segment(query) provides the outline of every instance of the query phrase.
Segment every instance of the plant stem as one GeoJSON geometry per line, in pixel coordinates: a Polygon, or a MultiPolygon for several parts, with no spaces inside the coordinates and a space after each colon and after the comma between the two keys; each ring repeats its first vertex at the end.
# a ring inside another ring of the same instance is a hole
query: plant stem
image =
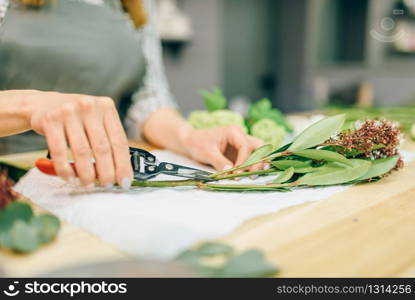
{"type": "Polygon", "coordinates": [[[270,174],[278,171],[275,169],[267,169],[269,170],[264,170],[248,172],[236,173],[231,174],[227,175],[214,177],[215,180],[219,180],[230,179],[240,177],[242,177],[254,175],[259,175],[270,174]]]}
{"type": "Polygon", "coordinates": [[[202,183],[201,181],[191,180],[181,180],[177,181],[134,181],[131,186],[140,187],[169,187],[188,186],[197,186],[202,183]]]}
{"type": "Polygon", "coordinates": [[[274,188],[278,189],[276,188],[292,187],[298,185],[298,182],[290,182],[292,183],[278,184],[254,185],[234,184],[220,184],[202,183],[198,185],[199,188],[204,189],[224,189],[243,190],[248,189],[267,188],[271,189],[274,188]]]}
{"type": "Polygon", "coordinates": [[[238,170],[245,169],[251,166],[255,165],[259,163],[265,162],[278,157],[287,156],[291,155],[291,152],[287,151],[282,151],[284,152],[275,153],[268,156],[262,159],[252,163],[248,164],[243,164],[240,166],[229,169],[213,174],[212,173],[209,177],[213,179],[217,179],[217,177],[219,177],[224,174],[230,173],[238,170]]]}

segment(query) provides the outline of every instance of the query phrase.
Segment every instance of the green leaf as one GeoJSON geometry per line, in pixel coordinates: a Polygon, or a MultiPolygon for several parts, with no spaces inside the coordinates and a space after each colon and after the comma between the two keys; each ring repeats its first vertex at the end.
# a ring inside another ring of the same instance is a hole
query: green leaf
{"type": "Polygon", "coordinates": [[[294,168],[292,167],[290,167],[276,177],[272,182],[273,183],[284,183],[291,179],[294,174],[294,168]]]}
{"type": "Polygon", "coordinates": [[[273,152],[274,148],[275,147],[271,144],[267,144],[265,145],[264,145],[255,150],[251,155],[240,167],[248,166],[259,162],[273,152]]]}
{"type": "Polygon", "coordinates": [[[13,241],[13,250],[24,253],[31,252],[37,249],[40,245],[40,240],[39,240],[37,228],[30,225],[21,220],[17,220],[13,225],[10,233],[13,241]]]}
{"type": "Polygon", "coordinates": [[[216,88],[213,92],[203,91],[201,91],[201,93],[204,98],[205,104],[208,110],[211,111],[221,110],[225,108],[227,104],[227,101],[223,94],[223,93],[220,89],[216,88]]]}
{"type": "Polygon", "coordinates": [[[324,185],[330,185],[341,184],[353,181],[362,176],[370,169],[371,163],[368,161],[356,159],[350,159],[352,166],[347,166],[336,162],[330,163],[320,168],[320,170],[316,172],[306,174],[298,180],[298,183],[302,185],[309,185],[313,186],[324,185]]]}
{"type": "Polygon", "coordinates": [[[206,242],[199,247],[198,247],[196,251],[200,254],[204,256],[226,255],[230,255],[233,253],[233,249],[231,246],[221,243],[206,242]]]}
{"type": "Polygon", "coordinates": [[[49,242],[55,238],[58,232],[60,227],[60,223],[59,221],[55,216],[47,214],[43,214],[45,215],[40,215],[35,217],[30,221],[30,225],[37,229],[38,231],[38,236],[41,243],[45,243],[49,242]]]}
{"type": "Polygon", "coordinates": [[[7,231],[12,227],[14,222],[17,220],[21,220],[27,222],[33,217],[33,212],[30,206],[27,204],[15,201],[9,204],[4,211],[2,211],[0,219],[0,232],[7,231]]]}
{"type": "Polygon", "coordinates": [[[319,121],[307,128],[300,134],[297,136],[292,144],[288,149],[288,151],[293,152],[298,152],[298,151],[313,147],[322,143],[338,132],[342,127],[344,123],[345,119],[345,114],[325,118],[319,121]]]}
{"type": "Polygon", "coordinates": [[[267,261],[263,253],[257,250],[249,250],[241,254],[233,257],[226,262],[223,267],[221,273],[222,277],[237,277],[241,278],[250,277],[267,277],[275,275],[278,271],[277,267],[267,261]]]}
{"type": "Polygon", "coordinates": [[[350,166],[352,165],[350,161],[347,158],[340,154],[335,152],[325,150],[311,149],[305,149],[307,150],[303,150],[294,152],[295,155],[315,160],[323,160],[331,162],[337,162],[345,164],[350,166]]]}
{"type": "Polygon", "coordinates": [[[386,173],[393,169],[396,165],[399,159],[399,156],[395,156],[391,157],[385,158],[371,161],[371,165],[368,171],[363,176],[358,178],[358,180],[366,180],[375,177],[381,176],[386,173]]]}
{"type": "Polygon", "coordinates": [[[296,169],[299,168],[304,168],[311,167],[311,161],[306,161],[294,160],[284,159],[286,160],[281,160],[273,161],[271,162],[272,166],[273,166],[281,170],[285,170],[290,168],[292,167],[296,169]]]}
{"type": "Polygon", "coordinates": [[[174,261],[192,266],[197,266],[200,264],[200,260],[202,257],[202,256],[198,251],[192,250],[186,250],[182,252],[174,259],[174,261]]]}

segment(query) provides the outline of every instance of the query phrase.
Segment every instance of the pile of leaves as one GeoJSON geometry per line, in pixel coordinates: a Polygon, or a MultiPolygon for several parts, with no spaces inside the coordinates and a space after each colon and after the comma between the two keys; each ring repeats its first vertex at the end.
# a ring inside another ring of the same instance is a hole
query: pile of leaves
{"type": "Polygon", "coordinates": [[[48,243],[54,239],[59,231],[60,225],[59,220],[55,217],[49,214],[34,215],[31,207],[27,204],[16,201],[16,195],[12,190],[13,182],[8,177],[5,171],[0,173],[0,203],[1,207],[0,214],[0,247],[9,249],[15,252],[26,253],[34,251],[44,244],[48,243]]]}
{"type": "Polygon", "coordinates": [[[246,118],[240,114],[227,109],[228,102],[221,89],[216,89],[211,92],[205,91],[201,91],[207,110],[201,110],[192,112],[189,116],[189,121],[194,128],[199,129],[219,127],[230,125],[237,125],[245,132],[277,147],[281,146],[285,137],[288,132],[292,132],[292,128],[287,122],[283,114],[278,109],[272,108],[271,100],[264,98],[250,105],[246,118]]]}
{"type": "MultiPolygon", "coordinates": [[[[267,144],[257,149],[242,165],[211,175],[212,182],[176,181],[157,182],[157,187],[172,186],[193,185],[205,190],[228,191],[276,191],[285,192],[297,187],[324,186],[375,181],[402,167],[403,163],[398,150],[402,137],[399,124],[385,120],[368,120],[356,123],[354,127],[342,131],[345,121],[345,114],[325,118],[307,128],[290,143],[278,149],[271,144],[267,144]],[[259,184],[254,181],[249,184],[222,183],[218,181],[240,177],[247,177],[253,175],[265,176],[268,182],[259,184]],[[249,167],[261,163],[268,163],[269,169],[252,172],[244,171],[249,167]]],[[[136,186],[152,186],[151,182],[144,183],[136,182],[136,186]]]]}
{"type": "Polygon", "coordinates": [[[254,249],[248,250],[239,254],[235,253],[235,250],[230,246],[225,244],[209,242],[203,244],[196,248],[184,251],[176,257],[175,261],[189,266],[198,274],[205,277],[232,277],[236,278],[257,277],[268,277],[276,275],[279,271],[277,267],[267,261],[264,255],[261,251],[254,249]]]}

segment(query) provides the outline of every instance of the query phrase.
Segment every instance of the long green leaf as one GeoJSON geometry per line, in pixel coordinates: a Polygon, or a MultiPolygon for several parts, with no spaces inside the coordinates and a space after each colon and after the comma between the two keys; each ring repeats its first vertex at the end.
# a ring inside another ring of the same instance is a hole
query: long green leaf
{"type": "Polygon", "coordinates": [[[315,160],[323,160],[331,162],[337,162],[352,166],[351,162],[345,157],[342,155],[336,152],[324,150],[314,149],[305,149],[307,150],[303,150],[295,152],[294,153],[295,155],[315,160]]]}
{"type": "Polygon", "coordinates": [[[273,152],[274,148],[275,147],[271,144],[267,144],[260,147],[255,151],[254,151],[251,155],[240,167],[248,166],[256,163],[261,161],[264,158],[273,152]]]}
{"type": "Polygon", "coordinates": [[[385,158],[371,161],[371,166],[367,172],[363,176],[358,178],[358,180],[365,180],[376,177],[381,176],[386,173],[393,169],[396,165],[399,159],[399,156],[395,156],[391,157],[385,158]]]}
{"type": "Polygon", "coordinates": [[[291,179],[294,174],[294,168],[292,167],[290,167],[276,177],[272,182],[273,183],[284,183],[291,179]]]}
{"type": "Polygon", "coordinates": [[[326,166],[321,168],[321,170],[316,172],[306,174],[301,178],[299,179],[298,183],[302,185],[309,185],[313,186],[324,185],[331,185],[347,183],[357,179],[365,174],[369,169],[372,164],[368,161],[356,159],[351,159],[352,167],[344,165],[337,163],[330,163],[326,166]]]}
{"type": "Polygon", "coordinates": [[[341,114],[330,117],[325,118],[319,121],[307,128],[300,134],[296,137],[292,145],[287,150],[291,152],[296,152],[302,150],[313,147],[322,143],[338,132],[342,127],[344,123],[345,119],[345,115],[341,114]]]}
{"type": "Polygon", "coordinates": [[[281,160],[273,161],[271,163],[272,165],[280,170],[285,170],[291,168],[291,167],[296,168],[306,168],[311,167],[311,161],[304,161],[288,159],[283,159],[285,160],[281,160]]]}

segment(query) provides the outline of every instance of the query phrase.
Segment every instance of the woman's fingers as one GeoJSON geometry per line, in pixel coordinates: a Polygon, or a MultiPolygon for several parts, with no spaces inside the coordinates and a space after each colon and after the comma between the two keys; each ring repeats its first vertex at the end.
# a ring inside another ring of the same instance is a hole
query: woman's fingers
{"type": "Polygon", "coordinates": [[[115,165],[114,165],[112,149],[105,130],[104,123],[104,111],[98,99],[93,97],[86,97],[81,99],[79,105],[82,118],[92,151],[95,158],[95,170],[98,178],[101,185],[109,188],[112,187],[115,182],[115,165]]]}
{"type": "Polygon", "coordinates": [[[242,132],[240,128],[237,126],[231,126],[227,128],[228,136],[227,136],[229,144],[233,146],[237,151],[237,155],[235,163],[235,166],[238,166],[245,162],[248,158],[252,152],[253,149],[247,138],[246,134],[242,132]]]}
{"type": "MultiPolygon", "coordinates": [[[[257,138],[252,136],[248,136],[247,138],[249,143],[250,143],[252,149],[254,150],[262,146],[264,143],[263,141],[257,138]]],[[[252,172],[258,171],[263,169],[264,165],[263,163],[259,163],[250,167],[249,171],[252,172]]]]}
{"type": "Polygon", "coordinates": [[[207,149],[205,159],[206,157],[205,161],[200,161],[202,162],[211,164],[217,171],[221,171],[232,168],[233,167],[233,163],[228,159],[223,154],[218,147],[212,147],[211,149],[207,149]]]}
{"type": "Polygon", "coordinates": [[[118,183],[122,188],[127,189],[131,186],[133,177],[133,173],[131,164],[127,137],[124,131],[115,106],[113,102],[110,98],[102,98],[100,101],[103,106],[104,110],[104,123],[107,135],[109,139],[111,146],[113,155],[113,159],[115,166],[115,173],[116,179],[118,183]]]}
{"type": "Polygon", "coordinates": [[[57,112],[51,112],[46,114],[42,122],[42,129],[45,135],[50,153],[53,162],[54,168],[58,176],[65,180],[69,180],[75,178],[75,174],[73,170],[70,166],[68,162],[67,155],[67,146],[64,127],[61,121],[61,114],[57,112]]]}
{"type": "Polygon", "coordinates": [[[94,187],[96,176],[93,153],[86,135],[81,117],[78,113],[76,105],[69,103],[63,106],[65,130],[66,134],[75,162],[76,171],[82,185],[89,187],[94,187]]]}

